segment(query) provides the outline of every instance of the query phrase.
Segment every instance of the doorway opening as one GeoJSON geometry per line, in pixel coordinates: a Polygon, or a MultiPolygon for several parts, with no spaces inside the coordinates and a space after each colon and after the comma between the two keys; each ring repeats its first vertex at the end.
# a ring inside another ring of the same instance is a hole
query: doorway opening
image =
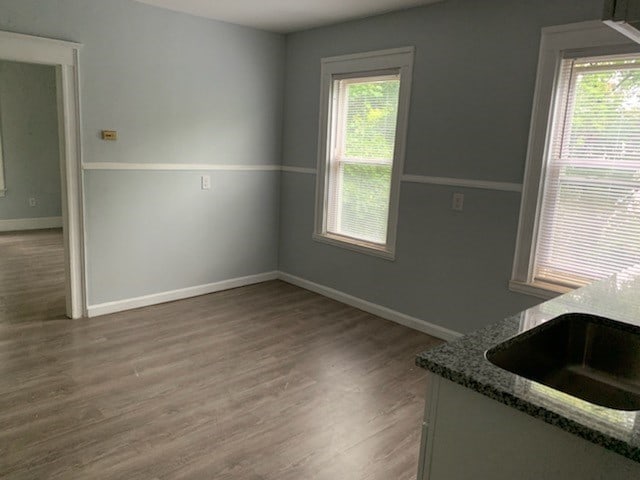
{"type": "Polygon", "coordinates": [[[14,322],[57,319],[66,315],[61,182],[58,129],[58,110],[55,66],[0,60],[0,187],[0,273],[0,320],[14,322]]]}
{"type": "MultiPolygon", "coordinates": [[[[84,264],[84,245],[82,205],[82,186],[79,107],[78,56],[80,44],[7,32],[0,32],[0,62],[12,62],[11,66],[22,65],[24,70],[41,68],[43,72],[50,72],[55,88],[55,102],[53,115],[57,118],[57,144],[59,163],[59,207],[56,211],[50,197],[47,201],[45,194],[27,193],[26,201],[29,209],[37,209],[40,197],[41,205],[51,216],[40,216],[38,221],[29,220],[30,214],[16,223],[5,225],[5,229],[22,230],[26,227],[62,228],[62,233],[54,230],[44,231],[39,234],[24,234],[22,238],[7,241],[15,249],[16,243],[31,249],[31,256],[25,255],[12,266],[18,269],[29,269],[29,265],[34,266],[43,261],[41,256],[48,252],[52,268],[62,276],[64,283],[64,314],[71,319],[86,316],[86,290],[84,264]]],[[[33,120],[26,123],[31,135],[29,148],[37,152],[38,146],[45,147],[46,143],[33,120]]],[[[30,292],[30,288],[36,286],[40,280],[36,269],[32,268],[22,289],[25,294],[38,294],[36,289],[30,292]]],[[[4,176],[0,185],[0,202],[7,199],[6,193],[18,188],[17,184],[7,185],[4,176]]],[[[4,263],[0,266],[6,283],[12,283],[10,266],[4,263]]],[[[52,296],[49,300],[52,309],[61,307],[52,296]]],[[[13,282],[13,289],[21,289],[19,282],[13,282]]],[[[44,295],[46,304],[46,288],[38,293],[44,295]]],[[[57,192],[49,192],[52,196],[57,192]]]]}

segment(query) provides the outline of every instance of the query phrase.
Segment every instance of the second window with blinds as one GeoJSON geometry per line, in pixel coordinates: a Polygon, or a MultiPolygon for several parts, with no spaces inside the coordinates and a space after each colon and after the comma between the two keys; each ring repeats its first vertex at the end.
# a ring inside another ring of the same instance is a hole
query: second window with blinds
{"type": "Polygon", "coordinates": [[[403,164],[413,51],[413,47],[322,59],[321,110],[321,121],[320,125],[315,239],[390,259],[394,258],[400,178],[403,164]]]}
{"type": "Polygon", "coordinates": [[[549,92],[549,109],[535,109],[513,279],[510,286],[515,290],[547,296],[567,291],[621,271],[640,262],[640,53],[637,46],[620,44],[623,38],[602,26],[594,26],[591,31],[580,33],[568,28],[566,33],[556,28],[543,36],[541,63],[539,67],[538,96],[544,102],[542,92],[549,92]]]}
{"type": "Polygon", "coordinates": [[[569,58],[562,60],[542,198],[535,258],[535,278],[547,282],[574,287],[608,276],[640,262],[640,53],[602,56],[569,58]]]}

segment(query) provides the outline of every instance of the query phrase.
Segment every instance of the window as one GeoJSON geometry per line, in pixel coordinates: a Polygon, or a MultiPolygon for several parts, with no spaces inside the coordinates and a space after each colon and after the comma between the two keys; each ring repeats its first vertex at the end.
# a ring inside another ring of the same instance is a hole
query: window
{"type": "Polygon", "coordinates": [[[314,239],[389,258],[394,256],[400,178],[402,170],[413,52],[413,47],[322,59],[321,112],[316,218],[314,239]]]}
{"type": "Polygon", "coordinates": [[[554,46],[546,51],[544,32],[533,121],[513,278],[511,285],[513,289],[543,296],[564,292],[610,275],[640,262],[640,46],[627,46],[625,38],[599,25],[592,27],[606,39],[603,45],[582,45],[574,29],[569,36],[555,29],[552,39],[545,39],[554,46]],[[544,130],[540,124],[543,114],[546,118],[544,130]],[[542,102],[548,102],[546,109],[540,106],[542,102]],[[570,48],[560,48],[567,43],[570,48]]]}

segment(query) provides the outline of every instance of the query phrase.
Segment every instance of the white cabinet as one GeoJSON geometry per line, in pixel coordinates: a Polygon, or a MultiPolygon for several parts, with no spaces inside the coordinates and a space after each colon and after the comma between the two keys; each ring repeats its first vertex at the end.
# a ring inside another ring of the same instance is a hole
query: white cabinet
{"type": "Polygon", "coordinates": [[[605,4],[603,18],[604,22],[624,35],[640,44],[640,0],[605,0],[605,4]]]}
{"type": "Polygon", "coordinates": [[[481,479],[504,480],[588,480],[592,479],[621,480],[640,480],[640,464],[618,454],[485,396],[433,374],[429,374],[429,387],[421,447],[418,480],[476,480],[481,479]]]}
{"type": "Polygon", "coordinates": [[[629,23],[635,23],[640,22],[640,0],[605,0],[604,14],[603,19],[608,20],[621,21],[625,21],[629,23]]]}

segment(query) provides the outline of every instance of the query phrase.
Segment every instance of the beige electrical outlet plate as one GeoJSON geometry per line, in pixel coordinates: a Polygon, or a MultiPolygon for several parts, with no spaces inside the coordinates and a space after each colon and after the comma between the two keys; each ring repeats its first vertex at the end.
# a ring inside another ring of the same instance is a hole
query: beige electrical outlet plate
{"type": "Polygon", "coordinates": [[[102,139],[104,140],[108,140],[113,141],[117,140],[117,131],[109,130],[103,130],[102,133],[102,139]]]}

